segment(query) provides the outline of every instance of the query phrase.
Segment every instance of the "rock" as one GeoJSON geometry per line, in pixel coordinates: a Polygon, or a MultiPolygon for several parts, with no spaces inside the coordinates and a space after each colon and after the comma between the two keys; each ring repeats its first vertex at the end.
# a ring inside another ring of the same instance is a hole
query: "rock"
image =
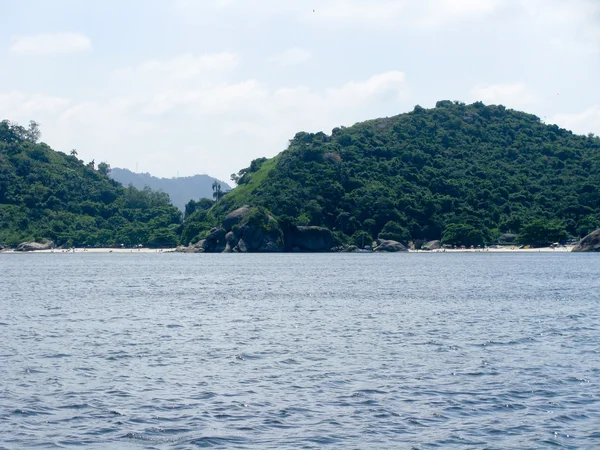
{"type": "Polygon", "coordinates": [[[241,222],[246,215],[250,209],[250,207],[246,205],[239,208],[231,212],[227,215],[223,221],[222,226],[227,232],[231,231],[233,227],[241,222]]]}
{"type": "Polygon", "coordinates": [[[227,240],[232,252],[282,252],[284,249],[284,244],[283,233],[276,219],[263,208],[250,208],[243,217],[236,228],[228,238],[227,240]]]}
{"type": "Polygon", "coordinates": [[[346,253],[350,253],[362,251],[356,246],[354,245],[343,245],[345,246],[340,246],[332,248],[330,252],[335,252],[342,253],[340,252],[346,253]]]}
{"type": "Polygon", "coordinates": [[[600,252],[600,228],[585,237],[571,250],[574,252],[600,252]]]}
{"type": "Polygon", "coordinates": [[[313,226],[297,226],[286,235],[286,243],[288,248],[292,249],[296,248],[300,251],[315,252],[326,252],[330,251],[334,245],[334,239],[333,234],[328,228],[313,226]]]}
{"type": "Polygon", "coordinates": [[[248,247],[244,241],[245,240],[241,239],[233,250],[234,252],[239,253],[247,253],[248,251],[248,247]]]}
{"type": "Polygon", "coordinates": [[[226,246],[224,252],[225,253],[231,253],[237,244],[238,244],[239,240],[235,235],[234,233],[230,231],[226,234],[225,238],[226,242],[226,246]]]}
{"type": "Polygon", "coordinates": [[[178,246],[174,251],[174,252],[181,253],[203,253],[204,249],[203,248],[190,245],[190,246],[187,247],[183,246],[178,246]]]}
{"type": "Polygon", "coordinates": [[[24,242],[18,245],[16,250],[25,252],[30,251],[47,250],[56,248],[54,242],[47,240],[43,243],[33,242],[24,242]]]}
{"type": "Polygon", "coordinates": [[[421,246],[422,251],[423,250],[436,250],[441,248],[442,246],[441,241],[437,240],[426,242],[421,246]]]}
{"type": "Polygon", "coordinates": [[[408,251],[406,247],[400,243],[396,241],[390,240],[378,239],[377,242],[378,246],[373,249],[374,252],[397,252],[408,251]]]}
{"type": "Polygon", "coordinates": [[[201,246],[206,252],[217,253],[223,252],[226,248],[226,244],[225,237],[227,233],[225,229],[221,227],[217,227],[210,230],[209,234],[203,241],[201,246]]]}
{"type": "Polygon", "coordinates": [[[194,245],[193,247],[209,253],[219,253],[224,252],[228,253],[263,252],[280,252],[284,250],[283,233],[277,221],[265,208],[252,208],[245,206],[228,214],[224,220],[222,226],[211,229],[208,236],[194,245]]]}

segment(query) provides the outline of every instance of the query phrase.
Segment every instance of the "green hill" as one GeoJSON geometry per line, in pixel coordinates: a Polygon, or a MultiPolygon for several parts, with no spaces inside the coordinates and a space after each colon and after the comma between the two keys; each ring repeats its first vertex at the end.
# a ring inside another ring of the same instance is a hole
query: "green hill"
{"type": "Polygon", "coordinates": [[[85,164],[77,158],[76,151],[69,155],[54,151],[44,143],[37,143],[39,131],[34,123],[27,129],[3,120],[0,124],[0,245],[15,246],[20,242],[27,240],[51,239],[58,245],[92,246],[135,245],[141,244],[157,247],[177,245],[181,219],[181,213],[170,202],[167,194],[148,190],[126,189],[108,177],[109,166],[101,162],[96,169],[94,162],[85,164]]]}
{"type": "Polygon", "coordinates": [[[273,159],[258,159],[236,175],[239,186],[209,209],[201,209],[187,216],[181,242],[194,241],[206,234],[207,228],[218,223],[227,212],[244,204],[266,207],[285,225],[317,225],[334,230],[340,242],[380,237],[399,241],[440,239],[451,244],[478,245],[490,243],[502,232],[519,233],[521,242],[539,245],[571,237],[582,237],[600,226],[600,139],[592,135],[580,136],[554,125],[546,125],[536,116],[498,106],[441,101],[432,110],[417,106],[411,113],[359,123],[351,127],[335,128],[329,136],[324,133],[299,133],[291,140],[288,148],[273,159]]]}

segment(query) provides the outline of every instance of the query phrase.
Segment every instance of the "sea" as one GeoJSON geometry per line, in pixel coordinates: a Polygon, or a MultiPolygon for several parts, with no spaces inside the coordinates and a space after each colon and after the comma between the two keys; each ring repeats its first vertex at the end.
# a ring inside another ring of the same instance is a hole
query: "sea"
{"type": "Polygon", "coordinates": [[[0,449],[60,448],[175,449],[213,448],[234,449],[466,449],[600,449],[600,254],[548,253],[248,254],[77,253],[0,254],[0,449]]]}

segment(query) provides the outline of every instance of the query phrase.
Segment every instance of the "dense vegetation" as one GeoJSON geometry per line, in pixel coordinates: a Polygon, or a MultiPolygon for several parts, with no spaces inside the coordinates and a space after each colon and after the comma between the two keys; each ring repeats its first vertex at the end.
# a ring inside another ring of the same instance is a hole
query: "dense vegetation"
{"type": "Polygon", "coordinates": [[[163,191],[170,195],[171,203],[183,211],[186,205],[191,199],[206,198],[210,199],[213,198],[213,190],[212,185],[216,181],[221,185],[221,189],[225,192],[231,190],[230,186],[207,175],[197,175],[189,177],[165,178],[159,178],[146,173],[135,173],[126,169],[112,168],[109,176],[120,183],[124,186],[132,185],[140,190],[148,187],[155,191],[163,191]]]}
{"type": "Polygon", "coordinates": [[[592,135],[580,136],[555,126],[542,123],[538,117],[497,106],[441,101],[432,109],[417,107],[410,113],[334,129],[330,136],[323,133],[298,133],[290,142],[288,149],[272,159],[260,158],[234,176],[239,186],[210,209],[208,204],[187,213],[182,236],[183,244],[197,239],[229,211],[244,204],[265,207],[278,217],[283,224],[324,226],[336,231],[339,241],[360,243],[365,235],[368,239],[379,237],[401,241],[441,239],[445,243],[461,245],[483,245],[494,241],[501,232],[519,233],[521,242],[534,245],[543,245],[570,237],[582,237],[600,226],[600,139],[592,135]]]}
{"type": "Polygon", "coordinates": [[[107,176],[110,168],[106,163],[100,163],[96,169],[94,161],[87,164],[78,159],[76,151],[72,151],[70,155],[54,151],[43,143],[37,143],[40,134],[38,126],[33,121],[27,129],[4,120],[0,124],[0,245],[15,246],[20,242],[27,240],[51,239],[59,246],[110,246],[119,245],[132,246],[140,244],[153,247],[171,247],[178,244],[181,221],[181,212],[171,204],[167,194],[146,189],[140,191],[132,187],[125,188],[107,176]]]}

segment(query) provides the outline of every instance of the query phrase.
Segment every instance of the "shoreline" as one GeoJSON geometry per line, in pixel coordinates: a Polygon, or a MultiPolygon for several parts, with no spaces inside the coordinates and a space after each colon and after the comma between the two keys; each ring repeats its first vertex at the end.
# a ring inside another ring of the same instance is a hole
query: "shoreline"
{"type": "MultiPolygon", "coordinates": [[[[515,247],[481,248],[482,249],[447,249],[425,250],[408,250],[407,253],[417,253],[421,254],[434,253],[566,253],[571,252],[574,246],[570,245],[556,248],[547,247],[541,248],[520,249],[515,247]]],[[[171,253],[176,253],[176,248],[159,249],[143,248],[136,249],[116,248],[75,248],[73,249],[55,249],[27,251],[5,250],[0,250],[0,254],[11,254],[48,253],[57,254],[80,253],[171,253]]],[[[302,252],[306,254],[311,252],[302,252]]],[[[287,252],[278,252],[281,253],[289,253],[287,252]]]]}

